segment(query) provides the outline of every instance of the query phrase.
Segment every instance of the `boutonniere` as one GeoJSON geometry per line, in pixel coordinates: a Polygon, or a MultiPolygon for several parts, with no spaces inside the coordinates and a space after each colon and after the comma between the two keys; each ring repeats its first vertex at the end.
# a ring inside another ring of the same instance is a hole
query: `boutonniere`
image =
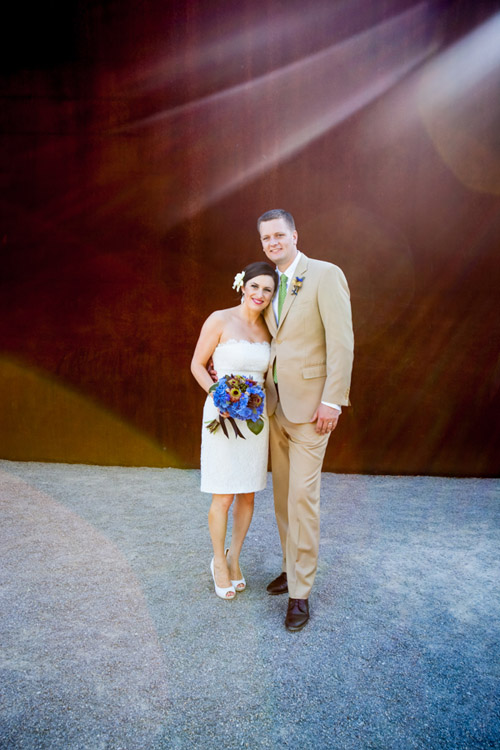
{"type": "Polygon", "coordinates": [[[292,294],[296,296],[302,285],[304,278],[305,277],[300,277],[296,276],[293,282],[292,290],[292,294]]]}

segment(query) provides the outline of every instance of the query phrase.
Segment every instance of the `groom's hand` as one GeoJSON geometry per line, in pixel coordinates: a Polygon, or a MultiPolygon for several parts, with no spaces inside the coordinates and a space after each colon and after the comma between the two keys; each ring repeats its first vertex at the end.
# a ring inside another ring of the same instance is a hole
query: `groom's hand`
{"type": "Polygon", "coordinates": [[[321,403],[315,412],[310,422],[316,422],[316,432],[323,435],[328,434],[336,428],[340,414],[340,411],[334,408],[324,405],[326,404],[321,403]]]}
{"type": "Polygon", "coordinates": [[[214,360],[210,359],[207,365],[207,371],[210,376],[214,382],[218,381],[217,373],[215,369],[214,368],[213,361],[214,360]]]}

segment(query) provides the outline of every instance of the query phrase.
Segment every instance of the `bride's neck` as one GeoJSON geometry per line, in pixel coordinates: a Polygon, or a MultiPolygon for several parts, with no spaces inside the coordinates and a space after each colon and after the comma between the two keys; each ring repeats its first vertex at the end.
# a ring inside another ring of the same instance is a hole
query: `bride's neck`
{"type": "Polygon", "coordinates": [[[249,309],[242,306],[239,309],[240,316],[247,324],[256,324],[261,315],[260,311],[247,310],[249,309]]]}

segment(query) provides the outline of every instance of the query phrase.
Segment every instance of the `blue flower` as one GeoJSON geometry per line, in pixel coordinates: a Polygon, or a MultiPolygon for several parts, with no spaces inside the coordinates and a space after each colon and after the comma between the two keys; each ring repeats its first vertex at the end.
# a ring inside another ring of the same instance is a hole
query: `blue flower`
{"type": "Polygon", "coordinates": [[[258,385],[248,386],[246,391],[242,396],[239,403],[239,410],[240,418],[254,422],[258,421],[263,412],[264,406],[264,393],[262,388],[258,385]]]}
{"type": "Polygon", "coordinates": [[[225,379],[225,377],[219,381],[215,390],[213,398],[215,406],[222,411],[226,411],[230,403],[229,395],[225,379]]]}

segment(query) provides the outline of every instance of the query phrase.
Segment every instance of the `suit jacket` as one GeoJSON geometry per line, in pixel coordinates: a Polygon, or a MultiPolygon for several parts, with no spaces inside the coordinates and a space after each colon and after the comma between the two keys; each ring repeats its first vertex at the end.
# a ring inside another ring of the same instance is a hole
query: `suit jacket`
{"type": "Polygon", "coordinates": [[[271,304],[265,309],[264,317],[272,337],[271,350],[271,363],[266,380],[268,413],[273,415],[277,402],[277,393],[273,378],[273,364],[276,359],[276,364],[280,403],[287,419],[294,423],[309,422],[321,401],[343,405],[349,405],[349,392],[353,358],[353,335],[349,288],[343,272],[335,265],[303,256],[300,260],[294,277],[290,280],[278,327],[271,304]],[[301,286],[294,291],[294,281],[297,277],[303,280],[301,286]]]}

